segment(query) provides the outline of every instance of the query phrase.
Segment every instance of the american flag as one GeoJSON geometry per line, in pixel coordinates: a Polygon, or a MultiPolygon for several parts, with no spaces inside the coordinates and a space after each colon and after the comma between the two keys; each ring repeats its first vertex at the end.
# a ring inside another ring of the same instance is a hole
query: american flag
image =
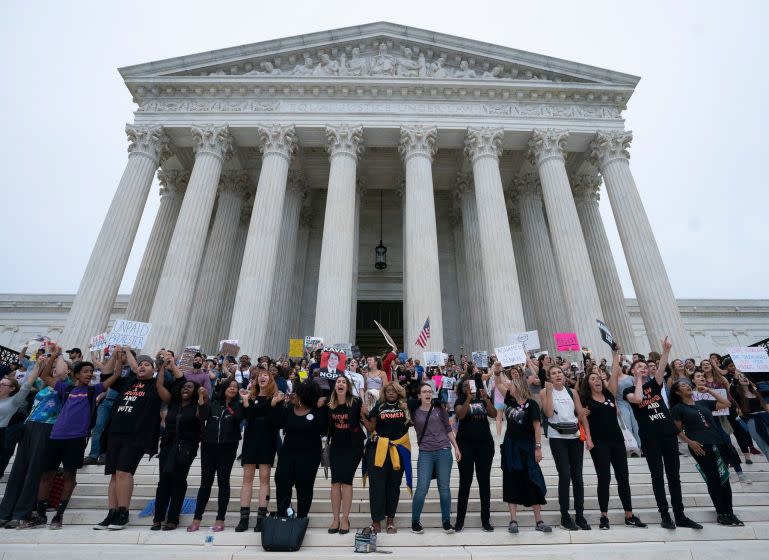
{"type": "Polygon", "coordinates": [[[430,336],[430,321],[428,317],[424,324],[423,328],[418,336],[416,341],[416,345],[421,346],[419,347],[425,348],[428,340],[430,336]]]}

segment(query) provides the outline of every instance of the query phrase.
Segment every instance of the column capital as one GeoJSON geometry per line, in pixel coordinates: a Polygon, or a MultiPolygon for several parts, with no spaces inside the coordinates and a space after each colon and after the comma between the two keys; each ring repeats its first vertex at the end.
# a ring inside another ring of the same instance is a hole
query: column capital
{"type": "Polygon", "coordinates": [[[502,128],[483,127],[478,128],[474,127],[468,127],[465,140],[465,155],[473,162],[481,158],[489,157],[497,160],[502,153],[502,141],[504,136],[504,132],[502,128]]]}
{"type": "Polygon", "coordinates": [[[155,165],[159,165],[171,155],[170,146],[170,140],[161,125],[140,125],[126,124],[125,131],[129,142],[128,151],[130,155],[142,155],[149,158],[155,162],[155,165]]]}
{"type": "Polygon", "coordinates": [[[226,194],[230,194],[244,198],[247,196],[250,184],[250,177],[247,172],[240,170],[224,171],[220,176],[219,189],[220,195],[226,194]]]}
{"type": "Polygon", "coordinates": [[[574,193],[575,202],[578,204],[593,203],[597,204],[600,198],[599,189],[600,189],[601,179],[598,174],[581,174],[571,178],[571,182],[574,193]]]}
{"type": "Polygon", "coordinates": [[[269,155],[276,155],[291,161],[296,150],[298,142],[294,125],[284,126],[276,124],[265,126],[258,126],[257,131],[259,144],[259,148],[262,153],[263,157],[269,155]]]}
{"type": "Polygon", "coordinates": [[[534,129],[531,138],[528,143],[529,149],[529,159],[538,165],[552,158],[558,158],[565,162],[565,155],[566,143],[569,136],[569,131],[553,129],[534,129]]]}
{"type": "Polygon", "coordinates": [[[590,157],[593,163],[602,170],[609,162],[619,159],[629,160],[630,156],[628,149],[633,138],[632,131],[614,131],[606,132],[598,131],[593,139],[590,143],[590,157]]]}
{"type": "Polygon", "coordinates": [[[511,189],[519,199],[531,197],[535,198],[539,200],[542,195],[541,183],[538,174],[533,172],[529,172],[525,173],[522,173],[516,176],[513,181],[513,188],[511,189]]]}
{"type": "Polygon", "coordinates": [[[190,172],[186,170],[166,170],[160,169],[157,174],[160,185],[160,194],[161,198],[168,196],[180,195],[185,192],[190,176],[190,172]]]}
{"type": "Polygon", "coordinates": [[[233,154],[233,139],[228,125],[220,126],[211,124],[198,127],[194,126],[190,127],[193,138],[195,154],[208,153],[224,161],[229,160],[233,154]]]}
{"type": "Polygon", "coordinates": [[[436,150],[437,128],[418,125],[412,126],[401,126],[400,133],[399,151],[405,162],[412,157],[417,156],[427,157],[431,162],[436,150]]]}
{"type": "Polygon", "coordinates": [[[363,125],[353,126],[343,125],[333,126],[327,125],[325,129],[327,140],[327,150],[331,158],[340,155],[351,157],[357,160],[364,150],[363,137],[363,125]]]}
{"type": "Polygon", "coordinates": [[[308,185],[306,178],[303,171],[299,169],[290,169],[288,173],[287,184],[287,192],[291,194],[299,197],[303,200],[307,193],[308,185]]]}

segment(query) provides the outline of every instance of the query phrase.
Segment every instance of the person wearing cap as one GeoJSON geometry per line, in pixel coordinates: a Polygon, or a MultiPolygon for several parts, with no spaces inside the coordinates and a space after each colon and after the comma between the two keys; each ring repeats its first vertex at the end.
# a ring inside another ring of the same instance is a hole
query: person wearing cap
{"type": "Polygon", "coordinates": [[[75,347],[66,351],[71,367],[74,369],[75,365],[79,363],[83,360],[83,356],[82,352],[80,348],[75,347]]]}
{"type": "Polygon", "coordinates": [[[193,370],[184,372],[184,376],[186,380],[196,383],[205,389],[206,389],[207,394],[211,394],[211,376],[209,370],[204,368],[205,356],[199,352],[194,355],[192,366],[193,370]]]}
{"type": "Polygon", "coordinates": [[[184,376],[175,364],[171,354],[163,352],[161,370],[172,370],[173,380],[167,388],[163,375],[158,374],[154,380],[155,362],[149,355],[140,355],[135,358],[130,352],[124,352],[127,362],[136,372],[136,377],[121,378],[114,386],[119,393],[108,429],[105,430],[106,446],[105,474],[110,476],[108,499],[109,511],[104,520],[93,527],[98,530],[121,530],[128,524],[130,503],[134,485],[134,474],[144,454],[154,455],[157,451],[159,432],[159,419],[161,402],[169,403],[176,386],[185,382],[184,376]]]}

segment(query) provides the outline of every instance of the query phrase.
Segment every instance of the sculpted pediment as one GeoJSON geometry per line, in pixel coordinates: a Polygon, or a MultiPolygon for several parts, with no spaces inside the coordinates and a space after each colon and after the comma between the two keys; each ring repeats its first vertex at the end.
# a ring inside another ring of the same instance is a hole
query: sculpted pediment
{"type": "Polygon", "coordinates": [[[349,81],[393,79],[428,81],[448,80],[485,81],[532,81],[634,86],[639,78],[625,74],[481,42],[388,23],[376,23],[365,25],[264,42],[122,68],[121,73],[125,79],[150,78],[220,77],[225,81],[229,75],[240,80],[252,77],[269,81],[300,78],[313,81],[337,78],[349,81]]]}

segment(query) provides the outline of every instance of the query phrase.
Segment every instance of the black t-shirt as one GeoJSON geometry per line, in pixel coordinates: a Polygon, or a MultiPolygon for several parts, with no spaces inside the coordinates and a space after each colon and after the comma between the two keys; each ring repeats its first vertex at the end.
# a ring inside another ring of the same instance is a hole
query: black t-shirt
{"type": "MultiPolygon", "coordinates": [[[[639,434],[642,439],[670,436],[675,436],[678,432],[672,420],[670,412],[662,396],[662,386],[653,378],[642,385],[642,401],[638,404],[630,403],[639,426],[639,434]]],[[[623,390],[623,398],[627,399],[627,395],[635,392],[635,385],[623,390]]]]}
{"type": "Polygon", "coordinates": [[[506,407],[504,411],[504,416],[507,421],[507,428],[505,437],[515,440],[533,440],[535,436],[534,427],[534,421],[540,421],[541,417],[540,408],[536,401],[529,399],[520,404],[508,393],[505,398],[504,403],[506,407]]]}
{"type": "Polygon", "coordinates": [[[714,425],[715,421],[712,415],[712,411],[716,410],[716,401],[712,400],[702,400],[690,405],[683,403],[676,404],[672,409],[671,413],[674,420],[681,422],[686,433],[687,437],[701,444],[718,444],[725,443],[721,435],[714,425]]]}
{"type": "Polygon", "coordinates": [[[319,386],[323,397],[329,397],[333,389],[335,383],[340,374],[339,370],[332,370],[330,371],[326,368],[317,368],[314,373],[313,382],[319,386]]]}
{"type": "Polygon", "coordinates": [[[378,402],[368,414],[368,419],[376,419],[376,423],[375,430],[379,436],[391,439],[398,439],[408,432],[409,423],[406,411],[401,408],[399,402],[394,403],[382,402],[378,402]]]}
{"type": "Polygon", "coordinates": [[[322,446],[321,437],[326,435],[328,426],[328,410],[325,406],[320,409],[313,408],[305,415],[299,415],[295,414],[293,405],[287,405],[280,410],[282,414],[279,422],[284,431],[284,438],[283,445],[280,450],[280,454],[320,456],[322,446]]]}
{"type": "MultiPolygon", "coordinates": [[[[472,399],[469,405],[469,409],[464,419],[460,420],[457,435],[457,439],[463,439],[477,441],[493,440],[489,425],[485,402],[480,397],[471,395],[472,399]]],[[[466,402],[462,397],[455,402],[455,409],[466,402]]]]}
{"type": "Polygon", "coordinates": [[[617,418],[617,408],[615,399],[609,391],[604,391],[604,402],[600,402],[590,398],[585,407],[591,412],[588,416],[588,420],[590,428],[591,438],[594,442],[623,442],[624,440],[617,418]]]}
{"type": "Polygon", "coordinates": [[[174,443],[178,441],[197,443],[201,440],[202,426],[202,422],[199,418],[198,409],[203,408],[200,415],[204,417],[208,413],[205,409],[208,405],[199,406],[196,398],[194,400],[186,405],[182,406],[181,402],[173,402],[169,405],[167,414],[165,420],[165,431],[162,438],[161,445],[166,445],[174,443]]]}
{"type": "Polygon", "coordinates": [[[329,416],[329,434],[331,438],[331,446],[342,448],[359,447],[363,445],[364,435],[360,420],[362,401],[356,397],[349,408],[345,403],[340,404],[334,409],[329,408],[328,412],[329,416]]]}
{"type": "Polygon", "coordinates": [[[154,424],[160,422],[159,414],[160,400],[156,387],[156,379],[152,378],[142,380],[132,376],[127,378],[122,378],[111,387],[121,393],[115,403],[110,426],[110,433],[119,433],[124,434],[141,433],[147,430],[154,430],[154,424]]]}

